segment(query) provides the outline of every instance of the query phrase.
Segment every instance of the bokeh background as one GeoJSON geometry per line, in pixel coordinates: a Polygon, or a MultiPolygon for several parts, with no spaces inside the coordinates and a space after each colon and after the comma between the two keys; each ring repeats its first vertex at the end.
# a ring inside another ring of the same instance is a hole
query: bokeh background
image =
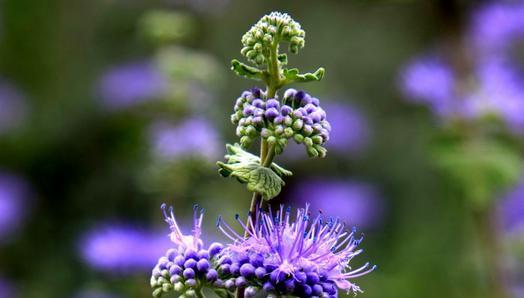
{"type": "Polygon", "coordinates": [[[351,1],[135,0],[48,1],[6,0],[0,2],[0,298],[78,297],[85,298],[150,297],[149,275],[156,261],[170,245],[159,206],[164,202],[174,205],[176,215],[189,230],[192,204],[197,203],[206,208],[206,240],[221,239],[213,223],[219,214],[227,218],[248,210],[250,195],[242,185],[218,176],[215,162],[223,158],[225,143],[238,141],[229,119],[235,99],[255,82],[236,77],[229,69],[230,59],[240,58],[240,37],[264,14],[276,10],[290,13],[307,30],[306,46],[299,55],[289,56],[290,64],[309,72],[321,65],[328,70],[323,81],[300,86],[321,99],[334,129],[326,159],[308,159],[303,148],[292,145],[276,160],[295,173],[273,205],[283,203],[300,206],[307,202],[358,227],[365,234],[364,253],[354,260],[355,265],[369,261],[378,265],[378,270],[356,281],[365,291],[360,297],[524,297],[524,177],[521,178],[524,141],[524,1],[426,1],[404,0],[351,1]]]}

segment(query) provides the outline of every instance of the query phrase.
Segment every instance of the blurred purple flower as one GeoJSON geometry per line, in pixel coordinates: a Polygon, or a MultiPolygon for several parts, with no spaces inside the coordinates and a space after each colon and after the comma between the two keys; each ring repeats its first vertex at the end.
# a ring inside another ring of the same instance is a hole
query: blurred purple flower
{"type": "Polygon", "coordinates": [[[515,40],[524,39],[524,1],[515,1],[513,2],[504,2],[492,3],[482,6],[474,12],[470,26],[470,33],[473,44],[476,49],[481,51],[481,55],[498,55],[509,50],[509,48],[515,40]]]}
{"type": "Polygon", "coordinates": [[[164,122],[159,122],[153,125],[151,131],[151,141],[154,153],[160,157],[168,159],[175,159],[187,156],[196,155],[200,155],[210,160],[215,160],[222,150],[218,133],[215,127],[210,122],[203,118],[190,118],[176,125],[164,122]]]}
{"type": "Polygon", "coordinates": [[[98,92],[105,106],[111,109],[120,109],[129,107],[147,101],[156,99],[164,95],[168,87],[168,82],[166,77],[150,62],[134,62],[114,67],[106,71],[100,79],[98,83],[98,92]]]}
{"type": "Polygon", "coordinates": [[[521,182],[503,196],[501,201],[499,205],[499,212],[504,230],[509,233],[524,231],[524,179],[522,179],[521,182]]]}
{"type": "Polygon", "coordinates": [[[349,224],[365,228],[369,228],[374,226],[380,222],[384,213],[384,202],[376,189],[372,186],[362,182],[354,181],[318,179],[309,179],[299,183],[292,188],[290,196],[294,200],[296,204],[310,203],[312,211],[321,210],[327,214],[337,217],[349,224]]]}
{"type": "Polygon", "coordinates": [[[8,132],[12,129],[15,128],[21,124],[27,115],[28,109],[27,103],[25,98],[20,90],[16,89],[13,85],[5,81],[0,81],[0,135],[8,132]]]}
{"type": "Polygon", "coordinates": [[[13,298],[17,297],[15,289],[13,285],[7,280],[1,277],[0,278],[0,298],[13,298]]]}
{"type": "Polygon", "coordinates": [[[325,103],[324,108],[327,114],[327,118],[330,123],[332,128],[330,134],[330,138],[326,146],[330,150],[340,153],[356,153],[361,151],[368,144],[370,131],[367,120],[356,108],[348,104],[333,102],[331,103],[325,103]]]}
{"type": "Polygon", "coordinates": [[[454,112],[453,105],[455,98],[455,76],[451,68],[437,56],[422,56],[414,59],[401,71],[400,78],[400,87],[404,94],[407,100],[416,103],[427,104],[436,115],[445,117],[454,112]]]}
{"type": "Polygon", "coordinates": [[[150,232],[127,225],[119,224],[107,224],[94,229],[86,234],[81,240],[80,245],[80,252],[85,262],[92,267],[98,270],[124,274],[148,272],[155,264],[159,255],[163,254],[170,246],[169,238],[165,235],[150,232]]]}
{"type": "Polygon", "coordinates": [[[10,239],[22,223],[27,211],[26,206],[29,193],[28,186],[25,181],[21,178],[9,173],[3,172],[0,171],[0,243],[4,242],[10,239]]]}

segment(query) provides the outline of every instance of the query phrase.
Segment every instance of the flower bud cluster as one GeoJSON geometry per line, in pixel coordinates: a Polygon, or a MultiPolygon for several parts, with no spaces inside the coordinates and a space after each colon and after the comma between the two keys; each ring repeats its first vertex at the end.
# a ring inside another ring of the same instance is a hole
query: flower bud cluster
{"type": "Polygon", "coordinates": [[[206,249],[197,250],[190,248],[185,249],[180,247],[177,249],[171,249],[167,251],[166,255],[160,258],[152,273],[151,282],[154,297],[159,297],[163,294],[173,290],[180,293],[185,293],[181,297],[196,297],[196,292],[204,286],[209,285],[216,288],[222,288],[222,281],[218,278],[218,274],[215,269],[216,257],[224,247],[218,243],[213,243],[206,249]]]}
{"type": "Polygon", "coordinates": [[[297,91],[291,88],[285,91],[282,101],[277,98],[267,99],[266,93],[257,88],[243,92],[236,102],[231,120],[237,127],[236,133],[240,138],[240,142],[243,147],[248,147],[256,137],[261,136],[272,146],[277,154],[282,153],[287,144],[289,139],[293,138],[295,142],[304,144],[310,157],[324,157],[327,151],[323,146],[329,139],[330,125],[326,118],[326,112],[320,107],[318,98],[313,97],[303,91],[297,91]]]}
{"type": "Polygon", "coordinates": [[[267,60],[270,55],[270,49],[274,47],[281,41],[285,41],[289,42],[289,51],[295,54],[305,45],[305,31],[301,29],[300,24],[292,19],[288,14],[276,12],[272,13],[261,18],[242,38],[243,47],[240,53],[244,56],[251,62],[258,65],[267,64],[267,60]]]}
{"type": "Polygon", "coordinates": [[[218,270],[225,280],[224,284],[227,290],[233,291],[237,288],[244,288],[244,295],[246,298],[255,297],[258,292],[262,291],[268,294],[279,296],[285,295],[299,297],[337,297],[338,290],[336,285],[333,281],[328,279],[326,274],[320,274],[313,270],[302,269],[291,274],[287,273],[282,270],[276,264],[264,264],[264,255],[259,253],[247,254],[249,253],[240,253],[238,254],[230,254],[231,256],[225,256],[220,259],[218,270]]]}

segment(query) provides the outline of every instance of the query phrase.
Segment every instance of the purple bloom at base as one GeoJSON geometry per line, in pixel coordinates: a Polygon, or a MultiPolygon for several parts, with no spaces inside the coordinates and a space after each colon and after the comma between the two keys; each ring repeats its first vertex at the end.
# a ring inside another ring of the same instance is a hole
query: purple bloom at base
{"type": "Polygon", "coordinates": [[[159,122],[153,125],[151,131],[151,141],[154,153],[158,156],[165,159],[177,159],[189,156],[201,156],[213,162],[221,153],[220,137],[214,126],[210,122],[203,118],[190,118],[176,125],[165,122],[159,122]]]}
{"type": "Polygon", "coordinates": [[[168,88],[168,79],[155,67],[153,63],[147,62],[135,62],[117,66],[110,69],[101,77],[98,83],[98,93],[104,105],[110,109],[122,109],[151,100],[156,99],[164,95],[168,88]]]}
{"type": "Polygon", "coordinates": [[[0,243],[7,241],[21,225],[26,215],[27,210],[26,207],[29,194],[28,186],[25,181],[21,178],[9,173],[0,171],[0,243]]]}
{"type": "Polygon", "coordinates": [[[18,296],[14,287],[9,281],[1,277],[0,278],[0,298],[14,298],[18,296]]]}
{"type": "Polygon", "coordinates": [[[454,112],[453,101],[455,98],[455,76],[452,69],[446,63],[436,56],[422,56],[414,59],[401,71],[400,78],[400,88],[408,100],[417,103],[427,104],[435,114],[441,116],[446,116],[454,112]]]}
{"type": "Polygon", "coordinates": [[[215,288],[219,288],[223,287],[223,282],[215,268],[216,258],[221,251],[224,245],[215,242],[206,248],[201,238],[203,216],[204,210],[195,205],[193,218],[194,222],[192,233],[189,235],[183,234],[176,221],[172,206],[167,212],[165,203],[162,207],[165,219],[171,229],[170,238],[175,247],[168,250],[158,261],[152,272],[150,283],[153,290],[153,297],[159,297],[166,293],[173,291],[184,294],[188,297],[196,297],[195,293],[205,286],[211,286],[215,288]]]}
{"type": "Polygon", "coordinates": [[[524,231],[524,180],[522,180],[515,187],[505,194],[499,204],[499,209],[498,211],[505,231],[510,234],[515,232],[518,233],[524,231]]]}
{"type": "Polygon", "coordinates": [[[88,265],[98,270],[122,274],[129,274],[147,272],[156,261],[158,256],[169,247],[169,241],[164,237],[160,237],[153,233],[129,225],[119,224],[105,224],[87,233],[80,242],[81,253],[84,260],[88,265]]]}
{"type": "Polygon", "coordinates": [[[378,192],[372,185],[357,181],[347,180],[308,179],[299,183],[293,187],[290,196],[296,204],[304,204],[310,202],[310,209],[315,211],[320,210],[326,214],[329,214],[350,222],[359,227],[368,228],[373,226],[379,223],[384,212],[384,203],[378,192]]]}
{"type": "Polygon", "coordinates": [[[356,248],[362,242],[362,237],[356,239],[356,230],[347,231],[344,224],[338,219],[326,218],[321,213],[316,216],[311,216],[308,204],[305,209],[298,209],[294,220],[292,219],[291,210],[282,206],[276,213],[259,211],[255,215],[254,220],[249,216],[247,224],[236,215],[236,220],[244,231],[240,234],[219,218],[217,225],[224,234],[233,241],[223,252],[220,261],[219,272],[229,275],[227,288],[246,287],[246,293],[250,298],[258,291],[262,290],[270,294],[283,295],[291,295],[299,297],[336,297],[339,289],[354,293],[363,292],[360,288],[350,281],[372,271],[376,268],[368,263],[356,269],[352,269],[348,263],[363,251],[356,248]],[[246,239],[243,235],[245,231],[250,236],[246,239]]]}
{"type": "Polygon", "coordinates": [[[0,81],[0,135],[7,133],[11,130],[19,126],[23,122],[27,115],[28,109],[27,103],[25,98],[21,92],[12,85],[5,81],[0,81]]]}
{"type": "Polygon", "coordinates": [[[370,131],[367,120],[358,110],[349,104],[338,103],[332,102],[334,103],[325,103],[324,108],[331,124],[330,139],[326,146],[329,151],[344,154],[352,154],[360,152],[368,144],[370,131]]]}
{"type": "Polygon", "coordinates": [[[498,55],[507,50],[515,40],[524,39],[524,1],[515,1],[511,3],[507,2],[492,3],[482,6],[474,12],[470,26],[469,34],[475,49],[479,51],[481,55],[498,55]]]}

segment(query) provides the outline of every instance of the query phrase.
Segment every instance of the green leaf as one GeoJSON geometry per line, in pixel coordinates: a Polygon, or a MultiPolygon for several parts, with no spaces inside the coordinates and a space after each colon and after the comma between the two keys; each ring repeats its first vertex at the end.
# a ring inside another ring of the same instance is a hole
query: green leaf
{"type": "Polygon", "coordinates": [[[263,80],[264,78],[264,72],[259,69],[255,67],[249,66],[235,59],[231,61],[231,69],[238,75],[242,77],[243,77],[256,80],[263,80]]]}
{"type": "Polygon", "coordinates": [[[250,153],[245,151],[237,144],[233,145],[227,144],[226,146],[228,154],[226,155],[227,163],[221,162],[217,162],[219,169],[219,173],[224,177],[235,177],[239,182],[247,184],[247,189],[250,191],[259,193],[267,200],[271,199],[279,194],[283,185],[286,185],[280,176],[289,176],[293,173],[272,162],[271,167],[265,167],[260,164],[260,158],[250,153]]]}
{"type": "Polygon", "coordinates": [[[283,70],[283,74],[286,79],[286,84],[294,83],[297,82],[301,82],[320,81],[323,77],[325,73],[325,69],[321,67],[316,71],[314,73],[310,73],[300,74],[298,68],[286,69],[283,70]]]}

